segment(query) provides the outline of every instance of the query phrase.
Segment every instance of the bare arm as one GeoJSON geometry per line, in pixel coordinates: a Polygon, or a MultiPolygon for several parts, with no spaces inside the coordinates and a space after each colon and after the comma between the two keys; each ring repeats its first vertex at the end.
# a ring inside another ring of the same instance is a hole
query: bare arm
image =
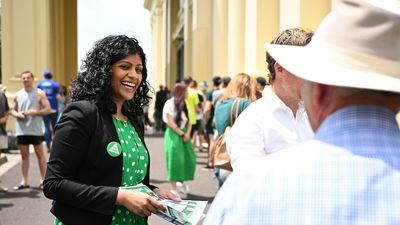
{"type": "Polygon", "coordinates": [[[172,115],[168,114],[167,115],[167,125],[176,133],[180,136],[182,136],[186,133],[183,130],[178,127],[173,118],[172,115]]]}
{"type": "Polygon", "coordinates": [[[58,103],[59,102],[60,104],[61,100],[61,96],[60,93],[57,93],[56,98],[58,103]]]}
{"type": "Polygon", "coordinates": [[[6,124],[8,119],[8,115],[10,115],[10,112],[11,114],[9,107],[8,109],[8,104],[6,100],[5,103],[5,107],[6,105],[5,109],[6,111],[4,112],[4,116],[2,117],[0,117],[0,125],[4,125],[6,124]]]}
{"type": "Polygon", "coordinates": [[[167,125],[176,133],[180,136],[182,136],[185,142],[186,142],[191,139],[190,138],[191,126],[189,121],[188,123],[186,132],[179,128],[175,122],[175,121],[172,116],[173,115],[167,114],[167,125]]]}
{"type": "Polygon", "coordinates": [[[209,119],[212,106],[212,103],[210,101],[206,101],[203,112],[203,116],[206,122],[209,119]]]}
{"type": "Polygon", "coordinates": [[[22,120],[24,120],[26,118],[23,112],[19,112],[18,110],[18,106],[17,95],[14,99],[13,104],[10,111],[10,114],[17,119],[22,120]]]}

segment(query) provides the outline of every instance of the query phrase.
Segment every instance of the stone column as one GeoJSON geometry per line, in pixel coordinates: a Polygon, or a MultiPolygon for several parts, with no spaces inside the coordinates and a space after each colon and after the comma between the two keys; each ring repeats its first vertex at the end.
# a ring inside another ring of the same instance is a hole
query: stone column
{"type": "Polygon", "coordinates": [[[228,23],[227,19],[228,19],[227,15],[228,11],[228,4],[227,0],[213,0],[212,5],[212,39],[212,60],[211,65],[212,67],[211,76],[217,76],[215,75],[221,76],[228,75],[228,62],[227,64],[228,56],[228,44],[227,40],[228,34],[228,23]]]}
{"type": "Polygon", "coordinates": [[[183,34],[184,41],[184,77],[187,76],[193,76],[192,63],[192,11],[192,2],[191,0],[188,0],[184,1],[184,36],[183,34]]]}
{"type": "Polygon", "coordinates": [[[2,40],[2,84],[6,86],[10,94],[22,88],[19,76],[22,71],[27,70],[31,70],[34,74],[37,80],[42,79],[42,71],[49,68],[54,74],[54,79],[61,84],[69,84],[69,81],[76,75],[77,67],[77,23],[76,0],[60,0],[56,1],[48,0],[2,0],[2,18],[1,22],[2,40]]]}
{"type": "Polygon", "coordinates": [[[300,26],[300,0],[280,0],[280,31],[282,31],[289,28],[298,27],[300,26]]]}
{"type": "Polygon", "coordinates": [[[245,22],[245,0],[229,0],[228,5],[228,75],[233,76],[240,72],[244,72],[244,46],[245,26],[244,28],[245,22]]]}
{"type": "Polygon", "coordinates": [[[266,52],[264,47],[264,43],[269,42],[279,33],[279,0],[272,0],[268,1],[262,0],[247,0],[246,5],[245,46],[245,71],[251,75],[260,76],[266,76],[268,73],[266,61],[266,52]]]}
{"type": "Polygon", "coordinates": [[[300,21],[301,27],[309,29],[313,31],[315,31],[322,20],[331,10],[332,2],[331,0],[321,0],[317,1],[309,0],[302,0],[301,4],[300,13],[300,21]]]}
{"type": "Polygon", "coordinates": [[[193,40],[192,44],[193,48],[192,60],[193,70],[193,78],[198,81],[199,86],[201,81],[206,81],[208,82],[211,75],[211,54],[212,54],[210,37],[211,37],[210,31],[211,23],[211,0],[193,0],[193,40]]]}

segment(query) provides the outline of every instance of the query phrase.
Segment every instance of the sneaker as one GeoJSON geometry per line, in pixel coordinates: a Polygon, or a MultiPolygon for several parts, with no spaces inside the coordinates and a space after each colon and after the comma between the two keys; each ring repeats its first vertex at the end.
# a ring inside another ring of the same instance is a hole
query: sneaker
{"type": "Polygon", "coordinates": [[[185,194],[189,194],[190,190],[189,185],[185,183],[183,183],[183,187],[185,194]]]}
{"type": "Polygon", "coordinates": [[[179,193],[185,194],[185,190],[184,185],[183,183],[178,181],[176,184],[177,190],[179,193]]]}
{"type": "Polygon", "coordinates": [[[182,182],[177,182],[176,184],[178,192],[182,192],[181,193],[186,195],[190,192],[190,188],[189,187],[186,183],[182,182]]]}

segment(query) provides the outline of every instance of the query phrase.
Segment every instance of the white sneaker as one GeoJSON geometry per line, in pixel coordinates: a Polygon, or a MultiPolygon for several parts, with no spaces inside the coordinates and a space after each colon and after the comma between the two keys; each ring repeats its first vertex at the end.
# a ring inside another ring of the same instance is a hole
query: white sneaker
{"type": "Polygon", "coordinates": [[[185,183],[183,183],[183,187],[185,194],[189,194],[190,190],[189,185],[185,183]]]}
{"type": "Polygon", "coordinates": [[[183,194],[187,193],[185,191],[184,184],[183,183],[178,181],[179,182],[176,182],[177,191],[183,194]]]}
{"type": "Polygon", "coordinates": [[[178,191],[184,194],[188,194],[190,191],[189,187],[186,183],[182,182],[178,182],[176,183],[177,189],[178,191]]]}

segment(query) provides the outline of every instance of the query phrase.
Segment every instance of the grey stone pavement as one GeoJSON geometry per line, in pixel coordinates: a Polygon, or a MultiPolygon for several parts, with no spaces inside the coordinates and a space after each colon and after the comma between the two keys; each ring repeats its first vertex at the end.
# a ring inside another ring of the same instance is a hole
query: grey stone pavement
{"type": "MultiPolygon", "coordinates": [[[[39,183],[39,172],[36,157],[34,153],[30,153],[29,183],[32,188],[13,192],[12,187],[20,183],[20,159],[18,150],[12,150],[10,154],[1,154],[4,161],[4,155],[7,155],[7,162],[0,165],[0,186],[10,189],[7,193],[0,193],[0,225],[49,225],[53,224],[53,217],[49,210],[51,206],[51,201],[45,198],[42,192],[38,187],[39,183]]],[[[207,156],[205,152],[200,152],[196,149],[197,161],[195,180],[188,182],[191,192],[186,199],[201,200],[208,201],[208,205],[205,212],[206,212],[209,206],[212,201],[217,189],[217,181],[212,178],[213,174],[211,171],[205,171],[201,169],[206,165],[207,156]]],[[[166,172],[165,157],[162,137],[150,136],[146,136],[146,143],[149,149],[151,157],[151,183],[165,189],[169,189],[170,185],[166,180],[166,172]]],[[[171,224],[154,215],[149,218],[149,225],[164,225],[171,224]]]]}

